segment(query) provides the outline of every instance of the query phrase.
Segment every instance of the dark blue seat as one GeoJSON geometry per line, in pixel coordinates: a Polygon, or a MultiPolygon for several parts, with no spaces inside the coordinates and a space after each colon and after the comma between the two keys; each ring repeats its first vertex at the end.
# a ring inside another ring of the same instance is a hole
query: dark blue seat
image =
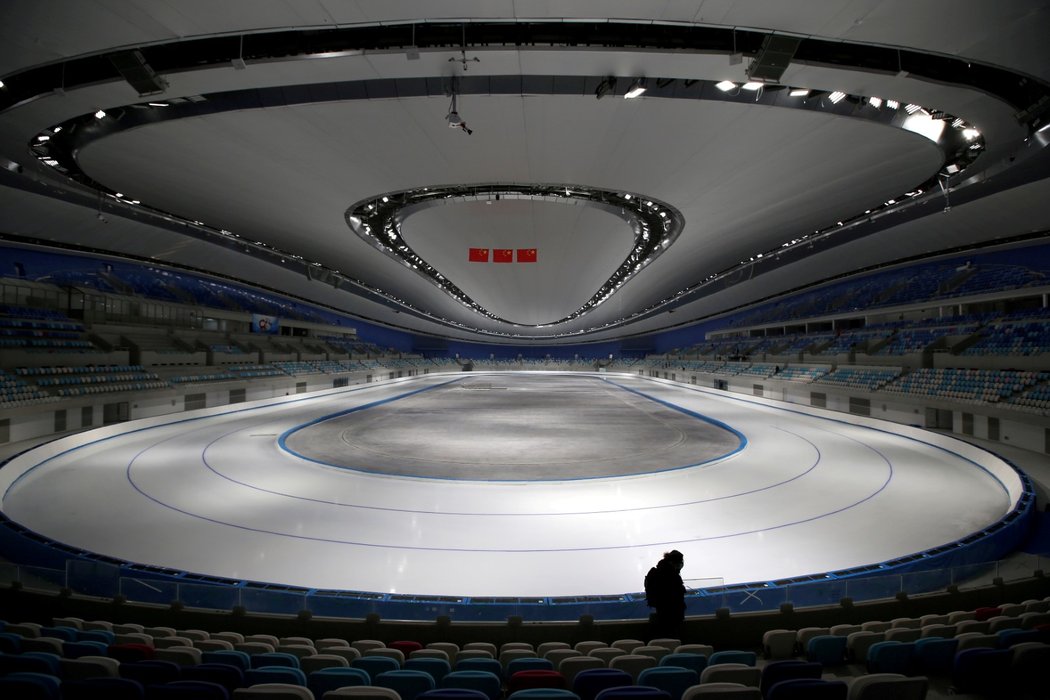
{"type": "Polygon", "coordinates": [[[371,684],[371,680],[367,672],[362,669],[358,669],[346,667],[331,667],[318,670],[310,673],[307,679],[307,686],[313,693],[316,698],[321,698],[325,692],[348,686],[367,686],[371,684]]]}
{"type": "Polygon", "coordinates": [[[252,655],[251,656],[251,668],[258,668],[272,666],[279,666],[298,669],[300,666],[298,657],[293,654],[284,652],[266,652],[252,655]]]}
{"type": "Polygon", "coordinates": [[[765,700],[847,700],[848,694],[848,685],[842,681],[831,681],[816,679],[797,679],[782,681],[773,685],[765,696],[765,700]]]}
{"type": "Polygon", "coordinates": [[[788,680],[809,679],[820,679],[823,672],[822,663],[789,659],[788,660],[770,661],[762,670],[760,689],[763,696],[767,695],[770,688],[777,683],[788,680]]]}
{"type": "Polygon", "coordinates": [[[187,680],[180,680],[161,685],[152,685],[147,688],[147,700],[229,700],[231,694],[223,685],[207,681],[187,680]]]}
{"type": "Polygon", "coordinates": [[[572,691],[583,700],[595,700],[597,695],[603,690],[614,687],[629,686],[633,684],[633,677],[625,671],[608,668],[596,668],[582,670],[574,677],[572,691]]]}
{"type": "Polygon", "coordinates": [[[58,676],[59,674],[54,663],[47,659],[36,656],[30,653],[22,654],[0,654],[0,676],[5,676],[11,673],[22,672],[31,672],[48,674],[58,676]]]}
{"type": "Polygon", "coordinates": [[[375,679],[379,674],[400,669],[400,665],[398,661],[392,658],[379,656],[371,656],[365,655],[350,662],[351,668],[358,668],[366,671],[371,679],[375,679]]]}
{"type": "Polygon", "coordinates": [[[61,697],[60,690],[61,681],[58,677],[48,674],[29,672],[16,672],[0,678],[0,697],[22,700],[57,700],[61,697]]]}
{"type": "Polygon", "coordinates": [[[1002,694],[1003,689],[1009,686],[1012,658],[1012,651],[1008,649],[971,648],[956,653],[951,675],[951,686],[956,692],[989,695],[1002,694]]]}
{"type": "Polygon", "coordinates": [[[243,671],[247,671],[251,666],[251,656],[245,652],[237,650],[216,650],[202,652],[201,663],[216,663],[232,665],[236,666],[243,671]]]}
{"type": "Polygon", "coordinates": [[[118,670],[120,677],[133,679],[139,682],[145,687],[156,684],[164,684],[181,679],[181,668],[176,662],[155,659],[121,663],[118,670]]]}
{"type": "Polygon", "coordinates": [[[63,658],[72,659],[80,658],[82,656],[106,656],[108,646],[105,643],[97,641],[77,641],[75,642],[65,642],[63,645],[63,658]]]}
{"type": "Polygon", "coordinates": [[[454,670],[459,671],[485,671],[493,673],[502,678],[503,669],[502,666],[498,660],[489,658],[467,658],[457,662],[454,670]]]}
{"type": "Polygon", "coordinates": [[[436,682],[430,674],[424,671],[400,669],[381,673],[373,679],[372,684],[379,687],[389,688],[398,692],[402,700],[415,700],[417,696],[425,692],[436,688],[436,682]]]}
{"type": "Polygon", "coordinates": [[[449,662],[443,659],[426,657],[408,658],[402,667],[404,670],[413,670],[424,671],[430,674],[434,678],[435,683],[439,683],[444,676],[451,672],[452,668],[449,662]]]}
{"type": "Polygon", "coordinates": [[[418,696],[416,700],[489,700],[489,696],[482,691],[463,688],[435,688],[418,696]]]}
{"type": "Polygon", "coordinates": [[[108,630],[77,630],[77,641],[82,641],[101,642],[108,646],[114,643],[115,638],[115,634],[108,630]]]}
{"type": "Polygon", "coordinates": [[[63,700],[98,700],[102,698],[109,700],[144,700],[145,696],[143,686],[135,680],[122,678],[99,678],[66,681],[61,684],[61,691],[63,700]]]}
{"type": "Polygon", "coordinates": [[[244,686],[244,671],[239,667],[231,664],[221,663],[201,663],[201,664],[181,667],[182,680],[191,681],[205,681],[222,685],[231,694],[235,689],[244,686]]]}
{"type": "Polygon", "coordinates": [[[930,637],[917,640],[914,644],[914,670],[921,674],[946,676],[950,674],[954,664],[954,659],[958,645],[958,640],[953,638],[945,638],[930,637]]]}
{"type": "Polygon", "coordinates": [[[508,663],[504,672],[504,677],[508,680],[515,672],[530,670],[554,670],[553,662],[546,659],[534,657],[524,657],[510,660],[508,663]]]}
{"type": "MultiPolygon", "coordinates": [[[[578,696],[570,690],[557,688],[530,688],[517,691],[507,696],[507,700],[580,700],[578,696]]],[[[422,700],[422,697],[416,700],[422,700]]]]}
{"type": "Polygon", "coordinates": [[[245,685],[250,686],[265,683],[283,683],[306,686],[307,682],[305,674],[299,669],[286,666],[266,666],[245,671],[245,685]]]}
{"type": "Polygon", "coordinates": [[[0,632],[0,653],[7,654],[18,654],[21,650],[21,636],[13,633],[0,632]]]}
{"type": "Polygon", "coordinates": [[[654,687],[630,685],[606,688],[600,691],[595,698],[595,700],[672,700],[668,692],[654,687]]]}
{"type": "Polygon", "coordinates": [[[1027,630],[1017,629],[1006,629],[997,633],[997,648],[1009,648],[1016,644],[1028,642],[1045,642],[1050,639],[1050,635],[1042,631],[1034,629],[1027,630]]]}
{"type": "Polygon", "coordinates": [[[77,636],[78,630],[72,627],[58,626],[53,626],[49,627],[41,627],[39,636],[55,638],[68,642],[77,641],[77,636]]]}

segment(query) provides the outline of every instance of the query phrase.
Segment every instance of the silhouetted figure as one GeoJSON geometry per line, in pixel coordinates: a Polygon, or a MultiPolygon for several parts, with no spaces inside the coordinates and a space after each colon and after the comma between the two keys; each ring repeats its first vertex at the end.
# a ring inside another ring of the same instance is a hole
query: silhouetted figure
{"type": "Polygon", "coordinates": [[[680,573],[684,565],[684,556],[677,549],[665,553],[656,566],[651,568],[645,578],[646,605],[656,610],[650,616],[653,637],[680,638],[680,630],[684,617],[686,605],[684,601],[685,589],[680,573]]]}

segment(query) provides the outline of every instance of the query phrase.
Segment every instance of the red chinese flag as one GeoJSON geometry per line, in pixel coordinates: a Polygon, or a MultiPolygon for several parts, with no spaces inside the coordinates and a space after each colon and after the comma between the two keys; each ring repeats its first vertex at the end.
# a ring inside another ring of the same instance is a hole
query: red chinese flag
{"type": "Polygon", "coordinates": [[[487,263],[489,260],[489,248],[469,248],[469,262],[474,262],[487,263]]]}
{"type": "Polygon", "coordinates": [[[534,248],[530,248],[526,249],[517,249],[517,263],[533,263],[537,262],[537,250],[534,248]]]}
{"type": "Polygon", "coordinates": [[[514,251],[513,249],[493,249],[493,262],[498,263],[512,263],[514,251]]]}

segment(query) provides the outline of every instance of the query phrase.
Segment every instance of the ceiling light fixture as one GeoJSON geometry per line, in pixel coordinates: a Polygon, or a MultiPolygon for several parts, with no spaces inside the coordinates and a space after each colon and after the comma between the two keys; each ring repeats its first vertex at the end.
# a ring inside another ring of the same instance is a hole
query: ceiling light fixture
{"type": "Polygon", "coordinates": [[[914,114],[921,109],[922,109],[920,105],[910,103],[905,106],[905,110],[909,115],[914,114]]]}
{"type": "Polygon", "coordinates": [[[753,91],[757,91],[763,87],[763,83],[755,81],[750,81],[743,84],[742,87],[744,90],[753,91]]]}
{"type": "Polygon", "coordinates": [[[102,119],[106,116],[106,112],[104,110],[100,109],[96,111],[94,115],[96,119],[102,119]]]}
{"type": "Polygon", "coordinates": [[[828,99],[832,104],[836,104],[841,101],[846,97],[846,93],[839,91],[835,91],[830,94],[828,99]]]}
{"type": "Polygon", "coordinates": [[[809,89],[799,88],[794,88],[789,91],[789,96],[794,97],[807,97],[809,94],[809,89]]]}
{"type": "Polygon", "coordinates": [[[880,109],[883,103],[882,98],[873,96],[868,98],[868,104],[876,109],[880,109]]]}
{"type": "Polygon", "coordinates": [[[738,87],[737,86],[736,83],[727,80],[723,80],[715,85],[716,88],[723,92],[728,92],[738,87]]]}
{"type": "Polygon", "coordinates": [[[900,104],[899,101],[891,99],[887,99],[885,105],[889,109],[896,110],[900,108],[900,104]]]}
{"type": "Polygon", "coordinates": [[[646,80],[643,78],[638,78],[630,87],[623,97],[626,99],[633,99],[638,97],[645,93],[647,89],[646,84],[646,80]]]}

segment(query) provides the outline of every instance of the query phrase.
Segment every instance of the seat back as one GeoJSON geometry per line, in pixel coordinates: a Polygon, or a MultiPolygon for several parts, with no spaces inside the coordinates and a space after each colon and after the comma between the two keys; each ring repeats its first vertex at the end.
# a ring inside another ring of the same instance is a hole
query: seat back
{"type": "Polygon", "coordinates": [[[102,698],[109,700],[144,700],[145,695],[143,686],[135,680],[122,678],[106,677],[64,681],[61,686],[62,700],[98,700],[102,698]]]}
{"type": "Polygon", "coordinates": [[[928,680],[925,676],[908,677],[898,674],[869,674],[854,679],[849,692],[849,700],[925,700],[928,689],[928,680]]]}
{"type": "Polygon", "coordinates": [[[914,668],[917,672],[926,674],[947,676],[951,671],[954,661],[954,657],[957,651],[958,643],[956,639],[948,639],[932,637],[920,639],[914,644],[914,668]]]}
{"type": "Polygon", "coordinates": [[[284,666],[262,666],[264,667],[250,669],[245,672],[245,683],[249,686],[264,684],[286,684],[306,686],[306,676],[300,669],[284,666]]]}
{"type": "Polygon", "coordinates": [[[318,699],[328,691],[347,686],[366,686],[371,685],[371,679],[365,670],[347,667],[332,667],[312,671],[307,678],[307,686],[318,699]]]}
{"type": "Polygon", "coordinates": [[[154,659],[120,664],[119,671],[120,677],[133,679],[141,683],[144,687],[155,684],[164,684],[181,679],[181,667],[174,662],[154,659]]]}
{"type": "Polygon", "coordinates": [[[683,694],[690,687],[699,683],[699,673],[692,669],[674,666],[658,666],[642,670],[636,681],[638,685],[658,688],[668,693],[672,700],[681,700],[683,694]]]}
{"type": "Polygon", "coordinates": [[[659,663],[660,667],[668,666],[679,667],[689,669],[694,671],[699,675],[708,664],[708,657],[702,654],[682,652],[675,652],[662,658],[659,663]]]}
{"type": "Polygon", "coordinates": [[[216,683],[222,686],[231,692],[244,684],[244,670],[234,665],[219,663],[204,663],[194,666],[181,668],[182,680],[216,683]]]}
{"type": "Polygon", "coordinates": [[[496,700],[502,695],[502,677],[490,671],[478,670],[455,670],[445,676],[440,683],[442,688],[476,690],[485,694],[491,700],[496,700]]]}
{"type": "Polygon", "coordinates": [[[397,691],[402,700],[413,700],[422,693],[436,688],[435,680],[429,673],[422,671],[400,669],[381,673],[373,679],[373,685],[388,688],[397,691]]]}
{"type": "Polygon", "coordinates": [[[642,671],[657,667],[658,663],[657,659],[649,655],[629,654],[625,654],[614,658],[608,663],[610,668],[622,670],[630,674],[632,678],[632,682],[636,682],[642,671]]]}
{"type": "Polygon", "coordinates": [[[797,679],[782,681],[772,686],[765,696],[766,700],[847,700],[849,687],[845,682],[816,679],[797,679]]]}
{"type": "Polygon", "coordinates": [[[701,683],[728,682],[735,683],[760,688],[761,670],[755,667],[737,663],[722,663],[708,665],[701,674],[701,683]]]}
{"type": "MultiPolygon", "coordinates": [[[[406,670],[410,670],[423,671],[430,674],[436,683],[440,683],[440,680],[452,670],[450,663],[445,658],[425,657],[414,657],[407,659],[403,667],[406,670]]],[[[437,652],[440,653],[444,655],[444,652],[437,652]]]]}
{"type": "Polygon", "coordinates": [[[624,670],[608,668],[597,668],[580,671],[576,674],[572,682],[572,691],[583,700],[594,700],[599,692],[606,689],[621,686],[630,686],[633,682],[632,676],[624,670]]]}
{"type": "Polygon", "coordinates": [[[768,663],[762,670],[760,684],[760,688],[764,695],[768,694],[770,688],[777,683],[788,680],[807,679],[819,679],[823,672],[823,665],[818,662],[814,662],[795,660],[781,660],[768,663]]]}
{"type": "Polygon", "coordinates": [[[382,673],[401,669],[397,660],[388,657],[367,655],[350,661],[350,668],[359,668],[367,672],[372,680],[382,673]]]}
{"type": "Polygon", "coordinates": [[[809,640],[806,651],[808,661],[819,663],[825,666],[838,666],[845,662],[846,653],[847,637],[836,635],[818,635],[809,640]]]}
{"type": "Polygon", "coordinates": [[[552,669],[528,669],[513,673],[507,681],[507,694],[527,689],[544,688],[567,689],[568,687],[565,677],[560,673],[552,669]]]}
{"type": "Polygon", "coordinates": [[[754,652],[738,650],[724,650],[712,654],[708,659],[708,665],[731,663],[743,664],[749,666],[755,666],[757,661],[757,656],[754,652]]]}
{"type": "Polygon", "coordinates": [[[959,651],[955,657],[951,677],[952,688],[959,693],[994,694],[1008,685],[1013,655],[1009,649],[974,648],[959,651]]]}
{"type": "Polygon", "coordinates": [[[907,675],[911,670],[915,646],[914,642],[885,641],[874,644],[869,648],[867,666],[869,673],[897,673],[907,675]]]}
{"type": "Polygon", "coordinates": [[[605,663],[600,659],[586,655],[582,655],[563,659],[558,665],[557,670],[564,675],[570,688],[573,687],[574,680],[577,675],[585,670],[605,668],[605,663]]]}

